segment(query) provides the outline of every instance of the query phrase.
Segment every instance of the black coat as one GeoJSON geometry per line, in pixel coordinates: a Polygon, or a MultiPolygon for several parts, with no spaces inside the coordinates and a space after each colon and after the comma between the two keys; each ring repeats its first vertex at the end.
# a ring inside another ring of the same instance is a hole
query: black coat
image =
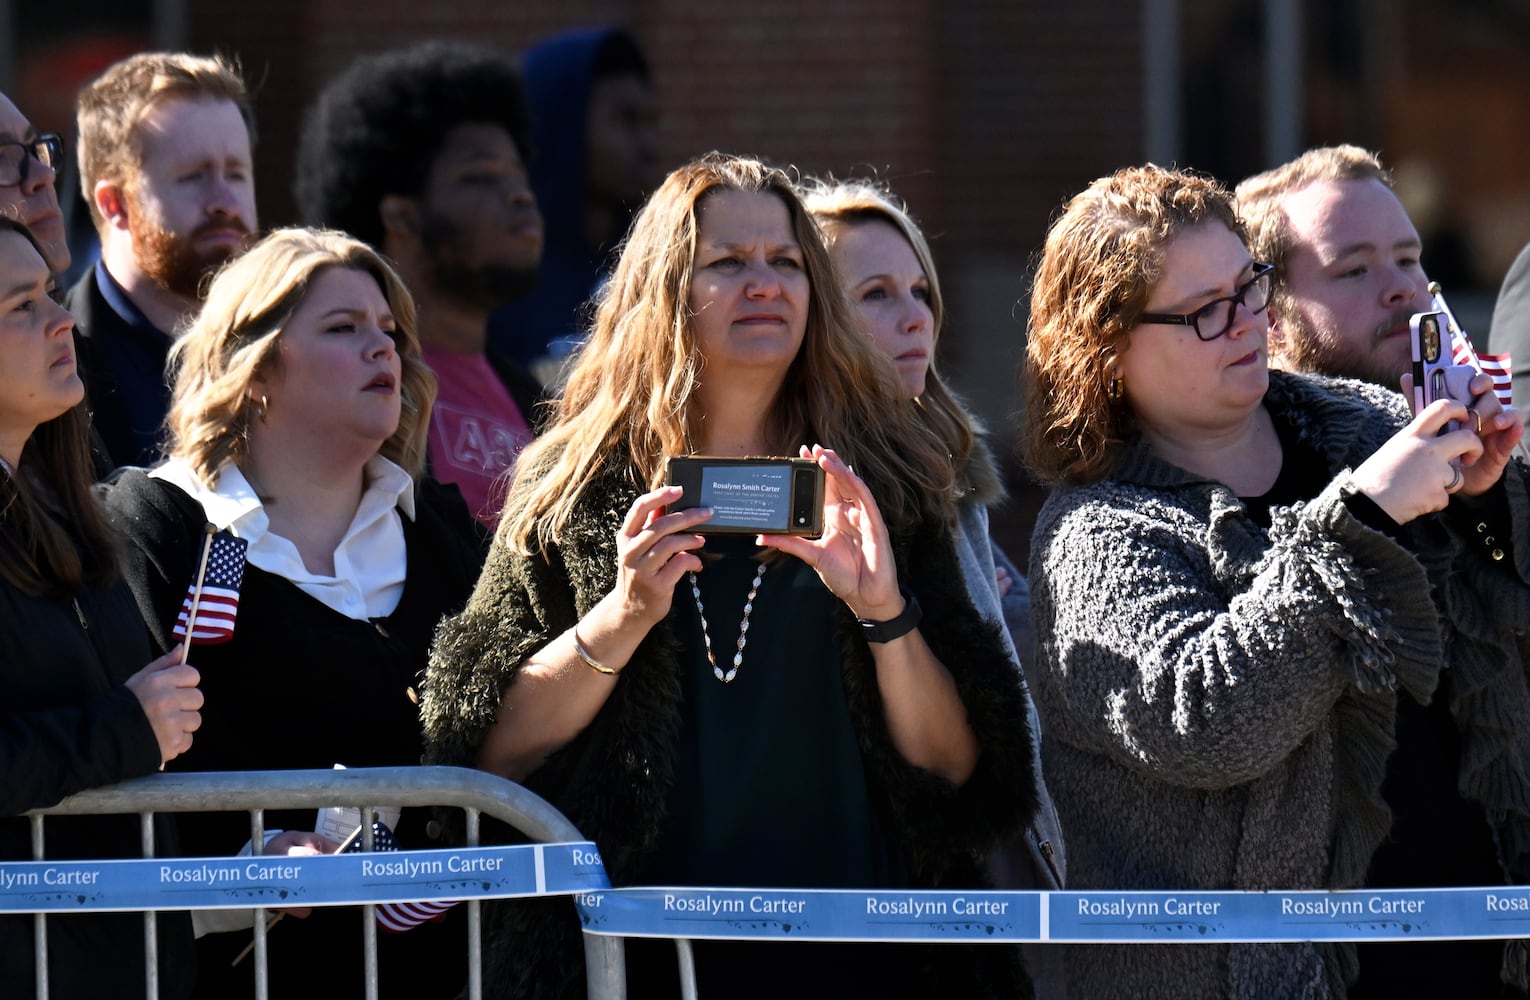
{"type": "MultiPolygon", "coordinates": [[[[49,805],[82,790],[154,773],[161,758],[151,725],[125,681],[154,658],[148,636],[128,589],[121,584],[87,591],[74,599],[33,597],[0,582],[0,686],[6,693],[0,728],[0,859],[31,860],[29,822],[17,814],[49,805]]],[[[144,995],[144,922],[138,913],[90,913],[49,918],[50,995],[56,1000],[144,995]]],[[[45,856],[51,860],[141,857],[137,816],[84,816],[45,820],[45,856]]],[[[158,919],[162,998],[188,996],[194,965],[190,921],[185,912],[162,912],[158,919]]],[[[33,918],[29,915],[0,915],[0,969],[4,969],[5,995],[33,995],[33,918]]],[[[173,856],[176,845],[173,817],[156,817],[156,853],[173,856]]]]}
{"type": "MultiPolygon", "coordinates": [[[[125,352],[138,366],[163,372],[171,340],[168,335],[133,328],[112,308],[100,291],[95,267],[90,267],[68,292],[63,303],[76,319],[75,342],[79,374],[85,384],[95,447],[107,453],[97,456],[98,472],[103,477],[115,467],[150,465],[158,458],[158,449],[145,449],[133,426],[131,412],[119,384],[119,377],[109,359],[113,351],[125,352]]],[[[155,415],[161,423],[169,406],[169,388],[165,382],[163,409],[155,415]]],[[[157,425],[141,429],[158,436],[161,430],[157,425]]]]}
{"type": "MultiPolygon", "coordinates": [[[[389,616],[369,621],[346,618],[300,590],[290,581],[247,564],[232,641],[193,647],[191,660],[203,674],[203,723],[192,750],[169,765],[174,770],[216,771],[413,765],[421,760],[421,734],[414,692],[420,685],[430,641],[440,618],[459,609],[470,592],[483,558],[481,536],[457,490],[427,480],[416,489],[416,519],[403,518],[409,570],[400,603],[389,616]]],[[[171,646],[170,632],[199,559],[205,517],[201,505],[176,486],[129,468],[108,493],[107,507],[114,524],[131,542],[123,569],[160,649],[171,646]]],[[[288,920],[271,932],[271,996],[360,995],[360,919],[351,907],[320,908],[304,921],[288,920]]],[[[378,939],[384,996],[434,997],[453,995],[466,967],[461,913],[454,909],[447,926],[431,925],[378,939]]],[[[229,961],[250,939],[250,932],[230,932],[203,937],[197,996],[250,995],[254,984],[249,959],[230,973],[229,961]]],[[[248,817],[234,813],[182,814],[182,839],[187,855],[233,854],[249,837],[248,817]]],[[[436,847],[426,810],[406,809],[396,833],[403,849],[436,847]]],[[[265,815],[267,829],[313,830],[315,811],[270,809],[265,815]]]]}

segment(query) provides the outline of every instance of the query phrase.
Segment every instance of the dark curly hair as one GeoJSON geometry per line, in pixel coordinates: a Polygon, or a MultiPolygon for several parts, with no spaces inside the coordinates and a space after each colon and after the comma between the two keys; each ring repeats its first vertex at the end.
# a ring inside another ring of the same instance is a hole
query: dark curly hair
{"type": "Polygon", "coordinates": [[[433,41],[359,58],[323,89],[306,113],[295,159],[294,194],[304,221],[310,225],[342,230],[376,248],[381,246],[384,233],[377,206],[385,195],[419,196],[446,134],[462,124],[483,123],[504,127],[524,161],[530,161],[530,117],[521,76],[513,58],[499,50],[466,43],[433,41]]]}

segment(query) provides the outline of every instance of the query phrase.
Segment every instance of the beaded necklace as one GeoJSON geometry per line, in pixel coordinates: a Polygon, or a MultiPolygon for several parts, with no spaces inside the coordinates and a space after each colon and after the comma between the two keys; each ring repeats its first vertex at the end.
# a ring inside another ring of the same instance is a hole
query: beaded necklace
{"type": "Polygon", "coordinates": [[[706,655],[717,680],[725,684],[732,683],[741,665],[748,634],[752,603],[756,596],[767,568],[766,563],[760,562],[744,605],[737,645],[731,668],[725,672],[718,664],[714,656],[697,577],[694,571],[688,574],[693,596],[701,623],[706,655]]]}

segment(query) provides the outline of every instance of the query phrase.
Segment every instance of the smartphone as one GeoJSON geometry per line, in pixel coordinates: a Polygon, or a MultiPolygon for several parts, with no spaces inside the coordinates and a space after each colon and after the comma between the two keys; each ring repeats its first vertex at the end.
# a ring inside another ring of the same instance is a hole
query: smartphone
{"type": "MultiPolygon", "coordinates": [[[[1414,314],[1410,323],[1413,388],[1415,412],[1420,411],[1436,400],[1442,398],[1454,399],[1470,405],[1471,399],[1469,384],[1476,372],[1468,365],[1456,365],[1451,358],[1447,316],[1442,312],[1432,311],[1414,314]]],[[[1445,431],[1453,431],[1460,426],[1458,421],[1448,421],[1445,431]]]]}
{"type": "Polygon", "coordinates": [[[822,533],[824,473],[813,460],[783,457],[734,458],[691,456],[666,459],[666,485],[680,486],[685,492],[670,508],[710,507],[715,512],[710,520],[694,529],[697,533],[784,534],[816,537],[822,533]]]}

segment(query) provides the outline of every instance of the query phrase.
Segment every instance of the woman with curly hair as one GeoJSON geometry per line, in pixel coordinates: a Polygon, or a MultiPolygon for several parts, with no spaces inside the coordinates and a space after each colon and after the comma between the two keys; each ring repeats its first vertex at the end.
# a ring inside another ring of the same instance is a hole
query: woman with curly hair
{"type": "MultiPolygon", "coordinates": [[[[1374,852],[1391,834],[1386,781],[1418,782],[1418,774],[1389,775],[1389,754],[1422,732],[1431,754],[1438,725],[1461,744],[1461,789],[1479,789],[1505,845],[1527,842],[1523,739],[1511,746],[1502,733],[1530,727],[1521,642],[1487,621],[1523,621],[1530,608],[1530,587],[1463,540],[1482,516],[1521,524],[1529,507],[1520,474],[1504,475],[1515,420],[1488,395],[1473,417],[1462,403],[1442,399],[1412,415],[1400,395],[1370,384],[1267,370],[1271,268],[1252,259],[1229,192],[1201,175],[1151,166],[1119,170],[1074,197],[1050,230],[1035,278],[1024,377],[1026,458],[1053,490],[1037,520],[1030,575],[1038,652],[1033,678],[1045,735],[1044,770],[1069,837],[1070,889],[1337,889],[1364,886],[1374,852]],[[1434,694],[1448,661],[1460,690],[1449,700],[1434,694]],[[1421,712],[1398,715],[1404,698],[1421,712]]],[[[1357,969],[1353,944],[1329,943],[1068,947],[1070,989],[1086,997],[1344,997],[1357,969]]],[[[1477,865],[1480,844],[1448,841],[1477,865]]],[[[1488,846],[1484,878],[1503,880],[1488,846]]]]}

